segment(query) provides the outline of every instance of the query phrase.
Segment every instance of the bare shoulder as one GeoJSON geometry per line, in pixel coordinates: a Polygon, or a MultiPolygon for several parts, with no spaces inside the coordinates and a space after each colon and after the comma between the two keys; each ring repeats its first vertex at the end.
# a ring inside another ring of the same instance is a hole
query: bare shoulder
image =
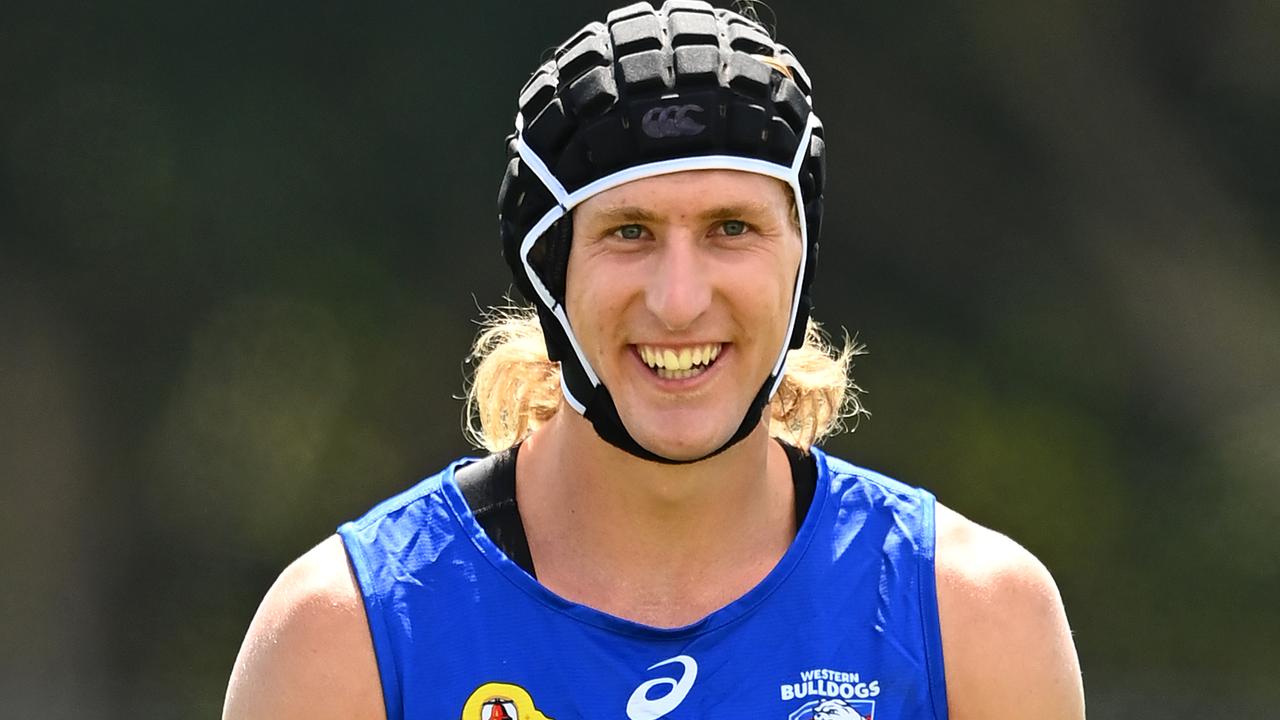
{"type": "Polygon", "coordinates": [[[999,719],[1077,720],[1084,717],[1084,703],[1079,663],[1059,591],[1050,573],[1040,561],[1014,541],[939,505],[937,515],[936,575],[950,720],[999,719]]]}
{"type": "Polygon", "coordinates": [[[251,720],[259,718],[385,718],[379,677],[361,596],[340,538],[335,534],[290,564],[268,591],[252,621],[233,670],[223,712],[224,720],[251,720]]]}

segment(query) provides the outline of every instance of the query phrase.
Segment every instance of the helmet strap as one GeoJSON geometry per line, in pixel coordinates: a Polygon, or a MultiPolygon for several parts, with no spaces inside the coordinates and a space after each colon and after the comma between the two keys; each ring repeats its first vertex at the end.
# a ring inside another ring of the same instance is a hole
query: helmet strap
{"type": "Polygon", "coordinates": [[[539,306],[539,319],[543,329],[549,358],[560,363],[562,382],[575,397],[584,401],[585,409],[582,414],[590,423],[598,436],[610,444],[640,459],[667,465],[682,465],[696,463],[716,456],[745,439],[757,426],[769,401],[777,377],[769,376],[757,392],[734,434],[715,450],[696,458],[681,460],[660,455],[642,446],[625,427],[609,390],[603,383],[593,387],[570,344],[564,330],[556,318],[539,306]]]}

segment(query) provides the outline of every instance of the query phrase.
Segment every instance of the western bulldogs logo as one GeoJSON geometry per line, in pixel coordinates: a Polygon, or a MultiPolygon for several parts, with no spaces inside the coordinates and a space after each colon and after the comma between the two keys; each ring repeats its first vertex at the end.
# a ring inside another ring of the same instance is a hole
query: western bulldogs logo
{"type": "Polygon", "coordinates": [[[874,710],[874,701],[855,701],[849,702],[839,699],[828,699],[807,702],[789,715],[789,720],[873,720],[874,710]]]}
{"type": "Polygon", "coordinates": [[[652,107],[643,115],[641,125],[643,131],[648,137],[656,139],[697,135],[707,127],[688,114],[692,112],[703,113],[704,109],[699,105],[694,104],[652,107]]]}
{"type": "Polygon", "coordinates": [[[797,701],[803,703],[789,714],[788,720],[874,720],[876,699],[881,693],[880,681],[857,672],[828,668],[814,668],[799,672],[799,682],[782,683],[779,688],[781,701],[797,701]]]}

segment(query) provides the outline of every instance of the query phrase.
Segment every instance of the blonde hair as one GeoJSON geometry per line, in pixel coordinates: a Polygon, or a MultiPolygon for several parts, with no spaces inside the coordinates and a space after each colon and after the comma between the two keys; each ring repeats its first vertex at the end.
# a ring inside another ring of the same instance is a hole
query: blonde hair
{"type": "MultiPolygon", "coordinates": [[[[492,453],[516,445],[556,415],[561,403],[560,366],[547,358],[542,330],[534,308],[510,307],[492,309],[481,321],[482,329],[475,341],[467,361],[475,366],[467,387],[464,432],[471,443],[492,453]]],[[[813,444],[845,428],[845,420],[867,414],[857,395],[861,391],[851,378],[852,358],[863,351],[848,335],[837,350],[819,324],[811,319],[806,327],[805,345],[788,353],[780,386],[766,409],[770,435],[807,452],[813,444]]]]}

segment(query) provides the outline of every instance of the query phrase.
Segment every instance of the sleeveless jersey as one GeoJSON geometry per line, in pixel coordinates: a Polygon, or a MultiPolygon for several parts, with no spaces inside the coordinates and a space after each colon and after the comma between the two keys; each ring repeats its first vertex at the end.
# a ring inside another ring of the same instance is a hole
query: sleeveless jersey
{"type": "Polygon", "coordinates": [[[520,569],[494,545],[471,514],[453,478],[454,470],[470,461],[464,459],[339,528],[363,596],[389,720],[662,720],[837,720],[947,719],[934,570],[934,496],[814,450],[818,481],[810,508],[790,548],[767,576],[744,595],[693,624],[677,629],[656,628],[619,618],[557,596],[520,569]]]}

